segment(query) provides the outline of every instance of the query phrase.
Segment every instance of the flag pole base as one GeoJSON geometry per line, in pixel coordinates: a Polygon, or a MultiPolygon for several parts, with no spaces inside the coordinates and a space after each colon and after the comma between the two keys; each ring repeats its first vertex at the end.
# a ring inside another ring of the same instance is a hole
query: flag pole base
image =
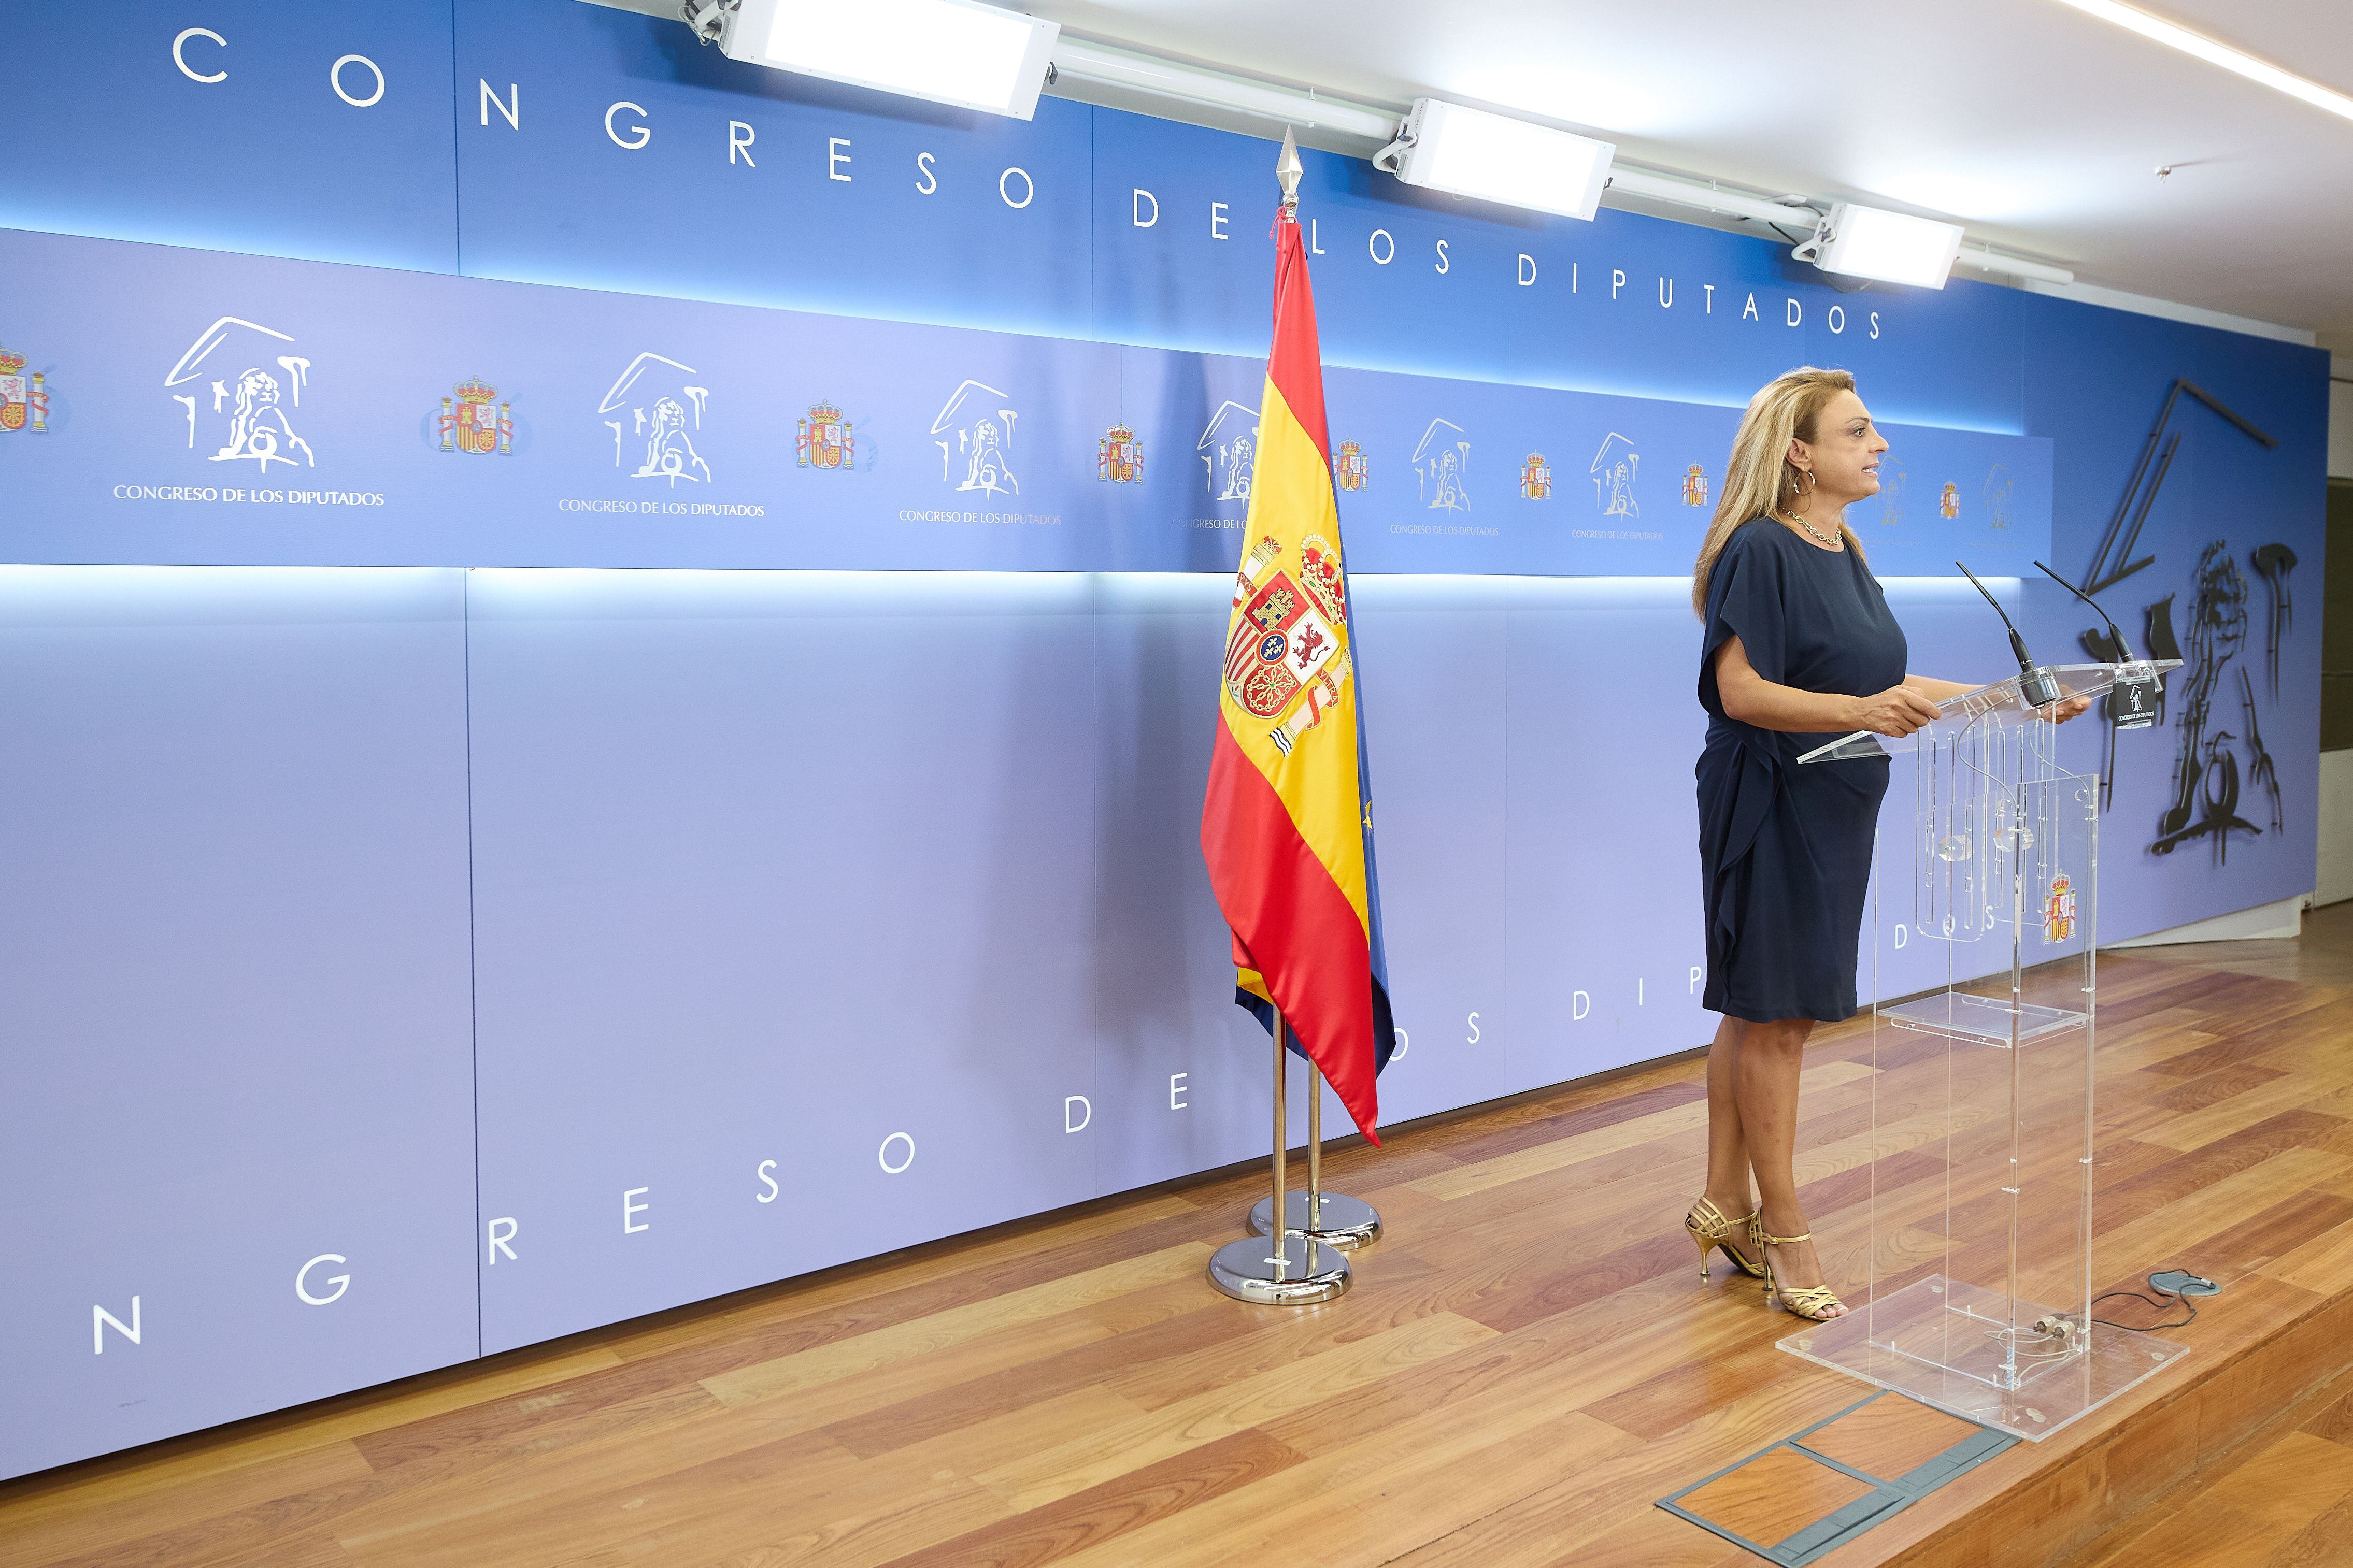
{"type": "Polygon", "coordinates": [[[1263,1305],[1307,1306],[1332,1300],[1345,1293],[1352,1280],[1348,1261],[1333,1247],[1294,1232],[1284,1238],[1280,1268],[1270,1240],[1253,1237],[1220,1247],[1208,1264],[1209,1278],[1218,1289],[1237,1300],[1263,1305]]]}
{"type": "MultiPolygon", "coordinates": [[[[1382,1220],[1377,1211],[1367,1203],[1347,1195],[1325,1192],[1321,1198],[1320,1223],[1310,1227],[1310,1194],[1303,1190],[1286,1194],[1285,1209],[1286,1227],[1293,1233],[1311,1234],[1329,1247],[1348,1252],[1377,1241],[1382,1234],[1382,1220]]],[[[1253,1237],[1264,1237],[1271,1233],[1271,1195],[1261,1197],[1248,1214],[1247,1227],[1253,1237]]]]}

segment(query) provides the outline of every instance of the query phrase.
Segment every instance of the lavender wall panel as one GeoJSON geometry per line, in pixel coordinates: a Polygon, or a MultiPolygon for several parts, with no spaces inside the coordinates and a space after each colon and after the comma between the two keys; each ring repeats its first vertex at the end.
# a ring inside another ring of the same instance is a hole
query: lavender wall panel
{"type": "Polygon", "coordinates": [[[1704,1039],[1687,972],[1701,962],[1692,767],[1703,742],[1705,722],[1692,698],[1697,639],[1685,582],[1653,579],[1617,584],[1571,580],[1525,580],[1511,584],[1510,871],[1501,893],[1511,966],[1506,1086],[1515,1091],[1686,1048],[1704,1039]]]}
{"type": "Polygon", "coordinates": [[[470,1023],[469,1005],[463,630],[459,575],[448,572],[16,568],[0,570],[0,1171],[16,1212],[1,1280],[0,1475],[29,1470],[445,1364],[476,1354],[470,1023]]]}
{"type": "Polygon", "coordinates": [[[1352,578],[1361,626],[1361,663],[1392,1005],[1405,1047],[1380,1081],[1383,1117],[1390,1122],[1477,1101],[1504,1092],[1505,914],[1495,896],[1506,878],[1505,802],[1506,585],[1504,580],[1360,577],[1352,578]]]}
{"type": "MultiPolygon", "coordinates": [[[[1230,939],[1218,911],[1199,847],[1198,825],[1218,711],[1214,673],[1224,646],[1232,585],[1229,575],[1117,575],[1094,579],[1094,731],[1100,847],[1095,867],[1097,921],[1090,936],[1095,1089],[1092,1104],[1098,1191],[1114,1192],[1251,1157],[1270,1146],[1271,1045],[1259,1025],[1234,1004],[1230,939]]],[[[1294,1105],[1293,1121],[1303,1128],[1303,1100],[1294,1105]]]]}
{"type": "Polygon", "coordinates": [[[1087,583],[1084,577],[478,573],[472,574],[472,699],[486,1347],[511,1346],[1075,1201],[1094,1192],[1092,1130],[1066,1132],[1066,1103],[1092,1092],[1094,788],[1087,583]]]}

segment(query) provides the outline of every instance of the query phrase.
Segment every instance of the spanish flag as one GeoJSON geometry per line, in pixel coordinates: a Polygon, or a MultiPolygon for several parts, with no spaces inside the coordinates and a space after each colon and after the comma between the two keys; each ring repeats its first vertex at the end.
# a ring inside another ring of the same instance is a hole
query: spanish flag
{"type": "Polygon", "coordinates": [[[1314,310],[1300,225],[1287,209],[1278,220],[1272,345],[1260,413],[1258,450],[1220,684],[1220,714],[1203,815],[1201,842],[1218,901],[1232,933],[1239,1002],[1271,1028],[1278,1007],[1296,1046],[1320,1068],[1366,1138],[1377,1143],[1376,1075],[1391,1055],[1395,1037],[1387,990],[1353,623],[1330,461],[1314,310]]]}

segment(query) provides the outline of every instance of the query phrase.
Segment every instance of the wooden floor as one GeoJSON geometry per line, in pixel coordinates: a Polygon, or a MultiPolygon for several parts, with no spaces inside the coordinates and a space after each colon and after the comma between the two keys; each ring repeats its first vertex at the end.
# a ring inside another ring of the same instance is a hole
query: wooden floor
{"type": "MultiPolygon", "coordinates": [[[[1387,1563],[1697,1568],[1757,1560],[1651,1504],[1869,1392],[1773,1347],[1793,1326],[1745,1279],[1701,1286],[1678,1220],[1701,1182],[1705,1105],[1695,1058],[1429,1124],[1334,1158],[1334,1184],[1379,1205],[1389,1237],[1360,1258],[1355,1291],[1322,1310],[1249,1309],[1214,1295],[1202,1270],[1259,1185],[1256,1173],[1146,1192],[0,1486],[0,1563],[263,1568],[968,1564],[1219,1564],[1266,1547],[1325,1568],[1387,1563]]],[[[2103,958],[2096,1275],[2123,1285],[2162,1259],[2215,1275],[2227,1289],[2180,1338],[2211,1373],[2290,1323],[2313,1323],[2353,1287],[2353,904],[2313,916],[2302,942],[2235,944],[2103,958]]],[[[2344,1405],[2226,1453],[2219,1401],[2163,1405],[2174,1368],[2075,1430],[2012,1449],[1829,1559],[1824,1568],[1878,1562],[1974,1531],[1939,1563],[2041,1563],[2033,1510],[2079,1505],[2084,1484],[2037,1481],[2113,1423],[2145,1415],[2153,1436],[2137,1471],[2117,1457],[2092,1489],[2127,1490],[2165,1444],[2205,1465],[2182,1518],[2260,1519],[2271,1556],[2162,1557],[2167,1564],[2316,1563],[2313,1520],[2346,1521],[2353,1475],[2344,1405]]],[[[1799,1171],[1834,1282],[1852,1281],[1863,1261],[1867,1104],[1876,1078],[1866,1032],[1847,1027],[1810,1049],[1799,1171]]],[[[2279,1373],[2247,1372],[2228,1397],[2285,1402],[2279,1373]]]]}

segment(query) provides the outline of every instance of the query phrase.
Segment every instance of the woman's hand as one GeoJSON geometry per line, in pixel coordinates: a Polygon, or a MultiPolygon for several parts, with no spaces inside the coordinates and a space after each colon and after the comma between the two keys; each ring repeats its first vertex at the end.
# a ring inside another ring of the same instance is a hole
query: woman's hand
{"type": "Polygon", "coordinates": [[[2043,711],[2053,723],[2063,723],[2088,710],[2094,700],[2090,696],[2069,696],[2056,703],[2049,705],[2043,711]]]}
{"type": "Polygon", "coordinates": [[[1919,691],[1905,685],[1897,685],[1873,696],[1847,699],[1853,706],[1851,728],[1894,737],[1907,736],[1941,716],[1939,706],[1919,691]]]}

